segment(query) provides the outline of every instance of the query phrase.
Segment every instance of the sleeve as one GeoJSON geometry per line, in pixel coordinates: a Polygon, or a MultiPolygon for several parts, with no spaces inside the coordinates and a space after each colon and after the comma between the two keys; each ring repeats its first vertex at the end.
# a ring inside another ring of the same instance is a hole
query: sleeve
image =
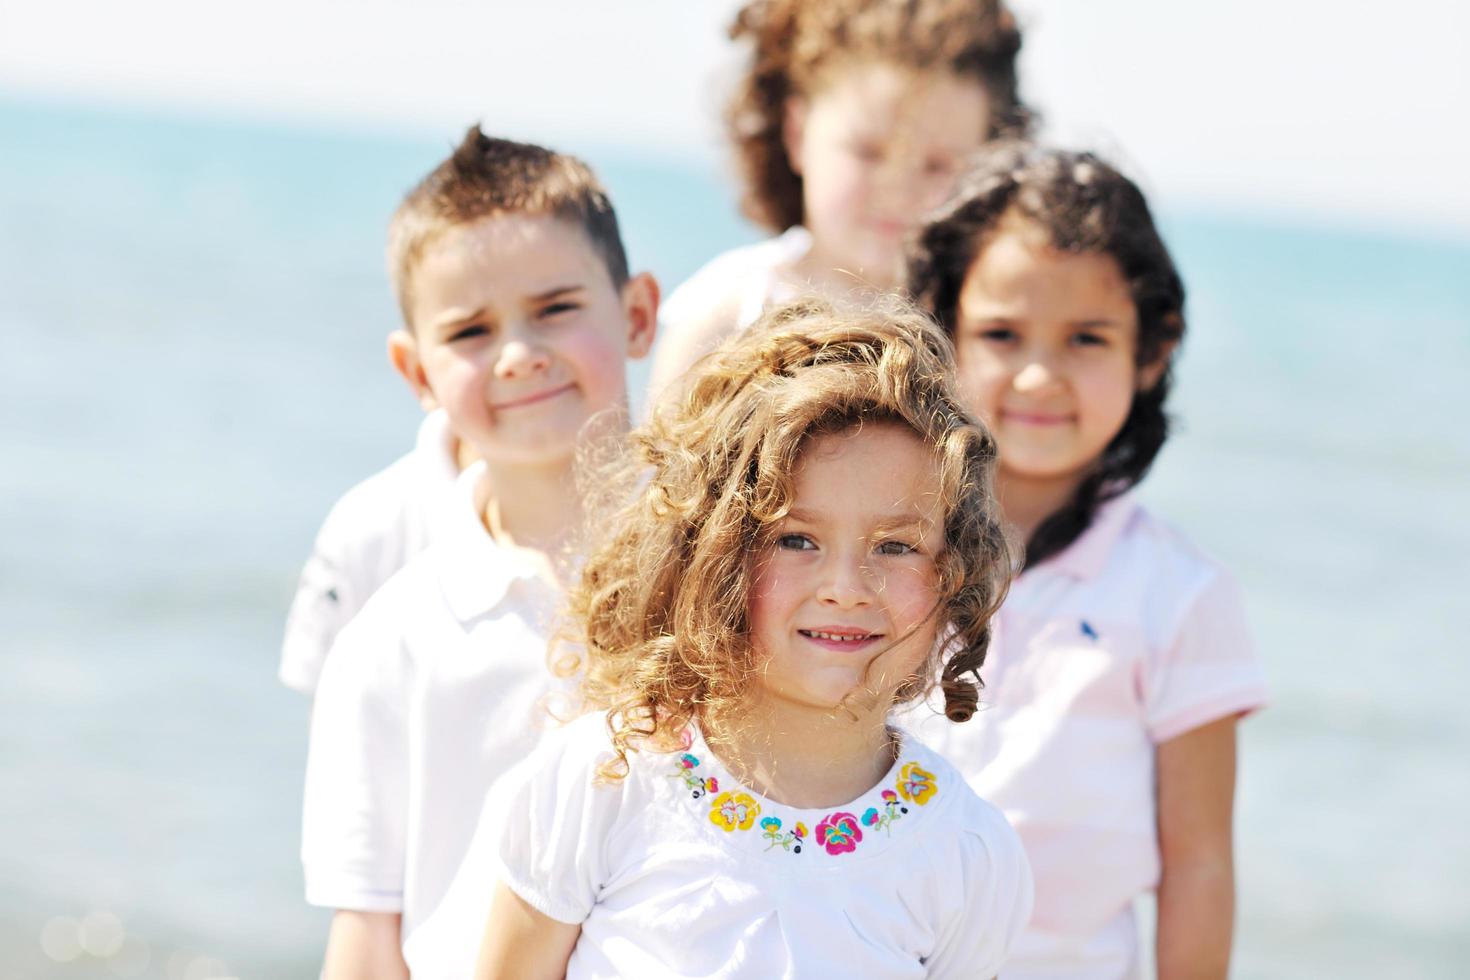
{"type": "Polygon", "coordinates": [[[957,835],[962,845],[953,869],[963,901],[944,903],[955,910],[939,935],[937,947],[927,962],[928,977],[958,980],[979,980],[996,977],[1013,945],[1030,920],[1034,900],[1032,871],[1019,838],[999,811],[985,804],[985,815],[976,828],[969,828],[957,835]]]}
{"type": "Polygon", "coordinates": [[[1247,626],[1242,595],[1232,576],[1219,570],[1195,597],[1168,641],[1153,650],[1146,666],[1144,701],[1145,722],[1151,739],[1156,745],[1212,721],[1257,710],[1267,701],[1266,679],[1255,654],[1247,626]]]}
{"type": "Polygon", "coordinates": [[[504,810],[500,817],[499,869],[502,881],[526,902],[554,920],[576,925],[587,918],[609,876],[607,859],[622,802],[636,773],[612,782],[597,780],[597,765],[610,756],[603,716],[597,713],[555,733],[506,780],[504,810]]]}
{"type": "Polygon", "coordinates": [[[371,603],[340,635],[327,658],[313,707],[303,807],[302,854],[308,903],[322,907],[368,911],[400,911],[402,904],[409,783],[406,697],[413,681],[402,640],[389,609],[371,603]]]}
{"type": "Polygon", "coordinates": [[[349,548],[350,538],[343,526],[344,500],[332,509],[314,541],[313,550],[304,567],[288,614],[279,672],[281,683],[308,696],[314,692],[328,652],[339,633],[360,609],[367,597],[358,595],[350,574],[353,563],[349,548]]]}

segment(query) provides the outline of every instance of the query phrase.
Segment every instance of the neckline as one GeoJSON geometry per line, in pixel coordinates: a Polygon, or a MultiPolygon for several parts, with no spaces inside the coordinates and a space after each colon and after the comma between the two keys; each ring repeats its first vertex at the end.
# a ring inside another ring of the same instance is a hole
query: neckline
{"type": "Polygon", "coordinates": [[[725,845],[787,863],[799,858],[814,864],[838,860],[848,863],[882,852],[899,840],[915,837],[925,814],[943,808],[935,804],[953,794],[953,788],[941,784],[941,772],[935,758],[905,731],[898,728],[899,748],[894,763],[875,785],[855,799],[832,807],[800,808],[773,801],[736,780],[705,741],[695,725],[686,732],[684,749],[659,757],[658,767],[675,787],[674,804],[682,819],[690,820],[725,845]]]}

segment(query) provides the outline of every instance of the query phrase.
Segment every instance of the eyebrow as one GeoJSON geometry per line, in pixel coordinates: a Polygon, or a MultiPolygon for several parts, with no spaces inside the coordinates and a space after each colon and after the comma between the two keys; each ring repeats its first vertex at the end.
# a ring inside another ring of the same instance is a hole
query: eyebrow
{"type": "Polygon", "coordinates": [[[1070,326],[1075,329],[1081,328],[1090,329],[1121,329],[1124,325],[1121,321],[1108,318],[1094,318],[1070,322],[1070,326]]]}
{"type": "Polygon", "coordinates": [[[534,295],[529,298],[533,302],[544,302],[558,297],[564,294],[580,291],[586,287],[581,284],[572,284],[570,285],[557,286],[534,295]]]}
{"type": "Polygon", "coordinates": [[[451,308],[431,324],[433,330],[442,330],[459,326],[475,320],[485,318],[488,311],[484,308],[469,310],[451,308]]]}
{"type": "MultiPolygon", "coordinates": [[[[917,510],[909,509],[872,515],[871,519],[874,526],[886,529],[922,525],[926,520],[926,516],[917,510]]],[[[820,517],[810,512],[793,507],[788,513],[788,519],[805,524],[820,524],[820,517]]]]}

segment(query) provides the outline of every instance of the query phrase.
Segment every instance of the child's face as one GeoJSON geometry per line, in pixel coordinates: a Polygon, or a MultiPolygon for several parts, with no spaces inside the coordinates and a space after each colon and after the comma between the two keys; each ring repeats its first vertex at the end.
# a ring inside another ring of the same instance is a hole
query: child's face
{"type": "Polygon", "coordinates": [[[1035,480],[1079,481],[1124,424],[1135,393],[1151,374],[1136,367],[1137,319],[1129,288],[1116,261],[1104,253],[1063,253],[1052,248],[1045,232],[1036,224],[1013,213],[1005,215],[966,273],[959,297],[955,336],[961,384],[968,407],[988,422],[998,443],[1000,473],[1035,480]]]}
{"type": "Polygon", "coordinates": [[[858,690],[872,691],[876,701],[857,700],[850,706],[886,708],[903,682],[920,670],[936,641],[937,557],[944,544],[943,516],[933,451],[907,428],[892,424],[876,424],[814,439],[802,453],[796,470],[791,511],[760,558],[748,606],[753,640],[763,666],[757,678],[766,695],[788,704],[829,712],[858,690]]]}
{"type": "Polygon", "coordinates": [[[549,216],[509,214],[490,217],[451,229],[427,248],[413,271],[410,316],[413,332],[399,331],[390,340],[390,354],[427,409],[443,406],[458,437],[491,463],[531,464],[568,460],[574,452],[576,436],[593,415],[625,404],[625,358],[643,356],[652,340],[658,290],[647,275],[633,279],[619,294],[602,260],[578,226],[549,216]]]}
{"type": "Polygon", "coordinates": [[[831,267],[859,274],[875,286],[890,287],[897,279],[904,236],[923,214],[944,200],[965,158],[982,143],[989,128],[989,101],[979,81],[942,70],[918,73],[880,62],[855,62],[832,69],[829,79],[807,98],[793,99],[788,108],[785,138],[794,169],[803,176],[805,221],[814,238],[814,253],[831,267]]]}

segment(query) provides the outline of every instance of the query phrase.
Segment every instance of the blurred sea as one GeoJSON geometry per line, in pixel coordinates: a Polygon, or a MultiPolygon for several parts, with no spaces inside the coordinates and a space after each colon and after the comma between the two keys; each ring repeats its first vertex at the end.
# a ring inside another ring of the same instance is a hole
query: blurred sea
{"type": "MultiPolygon", "coordinates": [[[[303,904],[297,849],[307,703],[274,680],[284,610],[317,525],[336,496],[410,447],[419,412],[386,365],[382,337],[397,324],[381,261],[384,225],[400,194],[445,153],[451,139],[376,135],[0,99],[0,611],[10,631],[0,651],[0,977],[315,977],[328,916],[303,904]]],[[[1238,830],[1240,896],[1237,977],[1463,977],[1470,961],[1470,665],[1464,635],[1470,567],[1470,243],[1301,227],[1266,218],[1164,208],[1161,215],[1191,291],[1190,324],[1175,407],[1182,424],[1144,490],[1153,505],[1234,568],[1245,584],[1275,703],[1244,725],[1238,830]]],[[[597,166],[617,200],[632,260],[671,288],[716,251],[755,237],[738,219],[720,174],[605,147],[570,146],[597,166]]]]}

